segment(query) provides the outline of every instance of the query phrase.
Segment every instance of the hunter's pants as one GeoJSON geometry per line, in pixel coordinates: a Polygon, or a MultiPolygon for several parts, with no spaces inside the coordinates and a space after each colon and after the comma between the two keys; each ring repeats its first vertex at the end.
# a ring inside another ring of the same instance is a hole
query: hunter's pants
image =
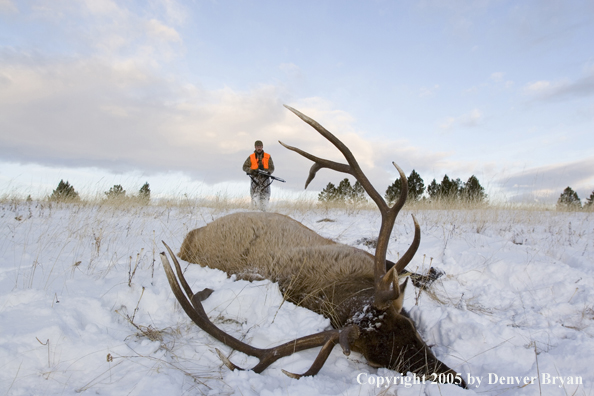
{"type": "Polygon", "coordinates": [[[252,180],[250,188],[250,191],[252,203],[252,208],[261,210],[265,212],[270,198],[271,190],[269,182],[270,180],[266,179],[261,182],[257,183],[252,180]]]}

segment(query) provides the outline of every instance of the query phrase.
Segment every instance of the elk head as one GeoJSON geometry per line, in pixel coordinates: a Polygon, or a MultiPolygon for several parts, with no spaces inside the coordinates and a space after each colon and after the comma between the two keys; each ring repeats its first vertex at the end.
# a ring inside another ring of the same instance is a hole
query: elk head
{"type": "MultiPolygon", "coordinates": [[[[177,278],[165,254],[161,253],[162,262],[172,290],[186,313],[198,326],[215,338],[232,348],[248,355],[257,357],[260,361],[252,370],[259,373],[280,358],[302,350],[322,346],[319,354],[308,371],[302,374],[284,373],[295,378],[316,374],[322,367],[335,345],[339,343],[346,356],[353,350],[364,355],[371,366],[385,367],[404,373],[410,371],[427,379],[453,383],[467,387],[460,375],[437,359],[415,329],[415,325],[402,308],[407,279],[400,286],[399,276],[416,253],[420,243],[420,228],[414,216],[415,237],[407,252],[393,265],[386,266],[386,254],[390,236],[397,216],[406,201],[408,190],[407,180],[403,171],[393,162],[402,179],[402,192],[397,202],[391,208],[367,179],[350,150],[336,137],[315,121],[289,106],[285,106],[328,140],[343,154],[347,164],[321,159],[299,149],[279,142],[283,146],[313,161],[305,187],[313,180],[318,170],[327,168],[354,176],[377,206],[382,218],[373,265],[373,278],[341,303],[339,320],[333,319],[334,329],[306,336],[269,349],[255,348],[223,332],[210,321],[200,302],[211,293],[210,288],[194,294],[183,276],[179,262],[169,247],[165,245],[174,262],[177,278]]],[[[240,369],[222,355],[219,351],[219,356],[230,369],[240,369]]]]}

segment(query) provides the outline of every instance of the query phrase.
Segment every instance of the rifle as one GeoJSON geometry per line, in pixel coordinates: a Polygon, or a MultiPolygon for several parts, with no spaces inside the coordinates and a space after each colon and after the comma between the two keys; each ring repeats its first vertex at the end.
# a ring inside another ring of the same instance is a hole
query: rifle
{"type": "MultiPolygon", "coordinates": [[[[272,179],[270,180],[274,180],[285,183],[286,181],[280,178],[270,175],[270,173],[260,169],[256,169],[255,175],[262,176],[268,178],[272,179]]],[[[252,177],[255,174],[250,173],[245,173],[253,179],[252,177]]],[[[272,182],[273,181],[269,182],[272,183],[272,182]]]]}

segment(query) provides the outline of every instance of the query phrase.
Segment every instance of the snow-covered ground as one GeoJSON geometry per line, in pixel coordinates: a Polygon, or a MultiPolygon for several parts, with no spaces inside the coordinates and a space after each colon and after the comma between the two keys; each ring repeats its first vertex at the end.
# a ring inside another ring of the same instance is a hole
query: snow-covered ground
{"type": "MultiPolygon", "coordinates": [[[[345,357],[337,346],[318,376],[294,380],[280,371],[303,372],[312,364],[318,350],[306,351],[281,359],[261,374],[227,370],[214,350],[231,351],[196,327],[181,310],[169,287],[157,253],[163,250],[161,239],[177,250],[186,233],[232,211],[211,208],[150,206],[123,207],[8,202],[0,205],[0,395],[63,395],[86,394],[121,395],[367,395],[372,394],[425,395],[594,395],[594,214],[507,210],[415,211],[422,230],[421,247],[408,269],[424,273],[432,266],[447,274],[434,283],[429,294],[409,286],[406,304],[422,336],[441,360],[464,375],[471,389],[465,390],[453,385],[425,384],[387,385],[385,381],[401,377],[395,372],[370,367],[360,355],[345,357]]],[[[271,346],[329,327],[328,320],[310,311],[284,302],[277,286],[267,281],[256,282],[236,281],[219,271],[189,265],[186,276],[195,292],[207,286],[216,291],[203,303],[210,317],[220,328],[258,347],[271,346]]],[[[365,249],[362,240],[376,236],[380,218],[377,211],[301,211],[285,209],[285,213],[326,237],[365,249]]],[[[387,258],[396,259],[410,244],[414,227],[408,211],[402,211],[393,233],[387,258]]],[[[240,366],[251,366],[257,361],[234,351],[230,359],[240,366]]]]}

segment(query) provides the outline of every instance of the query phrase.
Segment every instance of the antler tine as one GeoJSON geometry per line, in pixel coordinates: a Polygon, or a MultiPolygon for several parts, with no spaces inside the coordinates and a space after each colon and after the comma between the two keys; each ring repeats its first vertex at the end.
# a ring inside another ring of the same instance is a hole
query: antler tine
{"type": "Polygon", "coordinates": [[[314,362],[308,371],[303,374],[297,374],[282,370],[284,374],[292,378],[298,379],[304,376],[311,376],[316,375],[323,366],[337,342],[341,345],[343,352],[346,356],[349,356],[351,351],[351,345],[360,335],[360,328],[356,325],[349,325],[341,330],[340,333],[328,339],[328,341],[323,346],[314,362]]]}
{"type": "MultiPolygon", "coordinates": [[[[186,280],[184,276],[180,265],[172,251],[168,245],[163,241],[162,242],[173,258],[175,268],[177,273],[177,277],[188,299],[192,300],[194,294],[186,280]]],[[[168,279],[171,287],[171,280],[173,280],[177,282],[175,277],[170,279],[168,275],[168,279]]],[[[165,258],[166,260],[166,255],[165,258]]],[[[166,272],[167,274],[167,269],[166,272]]],[[[173,290],[173,285],[172,288],[173,290]]]]}
{"type": "Polygon", "coordinates": [[[304,376],[312,376],[317,374],[323,366],[328,358],[331,352],[336,344],[338,339],[338,334],[336,336],[328,340],[323,346],[311,367],[305,373],[301,374],[297,374],[282,370],[283,373],[291,378],[298,379],[304,376]]]}
{"type": "Polygon", "coordinates": [[[408,181],[405,174],[401,168],[394,162],[392,162],[393,166],[397,169],[401,180],[401,192],[399,198],[395,204],[391,207],[391,211],[394,212],[394,219],[404,205],[408,196],[408,181]]]}
{"type": "Polygon", "coordinates": [[[397,275],[402,273],[408,264],[412,259],[416,253],[420,244],[421,238],[420,227],[414,215],[411,214],[414,223],[415,231],[414,238],[409,248],[401,258],[397,262],[394,266],[397,275]]]}
{"type": "Polygon", "coordinates": [[[314,162],[310,170],[309,176],[305,184],[305,190],[309,184],[314,178],[318,170],[324,168],[328,168],[342,173],[346,173],[354,175],[350,166],[332,161],[320,158],[312,155],[298,148],[284,144],[283,142],[279,141],[279,143],[288,149],[297,153],[314,162]]]}
{"type": "MultiPolygon", "coordinates": [[[[340,341],[344,351],[350,350],[350,345],[359,334],[358,329],[354,330],[350,327],[343,329],[336,329],[328,330],[306,336],[287,342],[276,347],[264,349],[254,347],[241,341],[226,333],[213,324],[208,317],[201,302],[202,292],[194,294],[184,278],[179,262],[167,244],[163,242],[172,259],[180,280],[178,281],[165,252],[160,253],[161,260],[170,286],[176,298],[190,319],[200,328],[224,344],[247,355],[256,357],[261,361],[251,369],[256,373],[260,373],[280,358],[288,356],[296,352],[321,346],[323,347],[309,371],[300,376],[314,375],[320,370],[335,344],[340,341]],[[186,291],[187,297],[180,286],[180,281],[186,291]],[[344,331],[348,332],[341,336],[344,331]]],[[[221,359],[225,365],[231,369],[242,369],[234,364],[219,351],[221,359]]]]}

